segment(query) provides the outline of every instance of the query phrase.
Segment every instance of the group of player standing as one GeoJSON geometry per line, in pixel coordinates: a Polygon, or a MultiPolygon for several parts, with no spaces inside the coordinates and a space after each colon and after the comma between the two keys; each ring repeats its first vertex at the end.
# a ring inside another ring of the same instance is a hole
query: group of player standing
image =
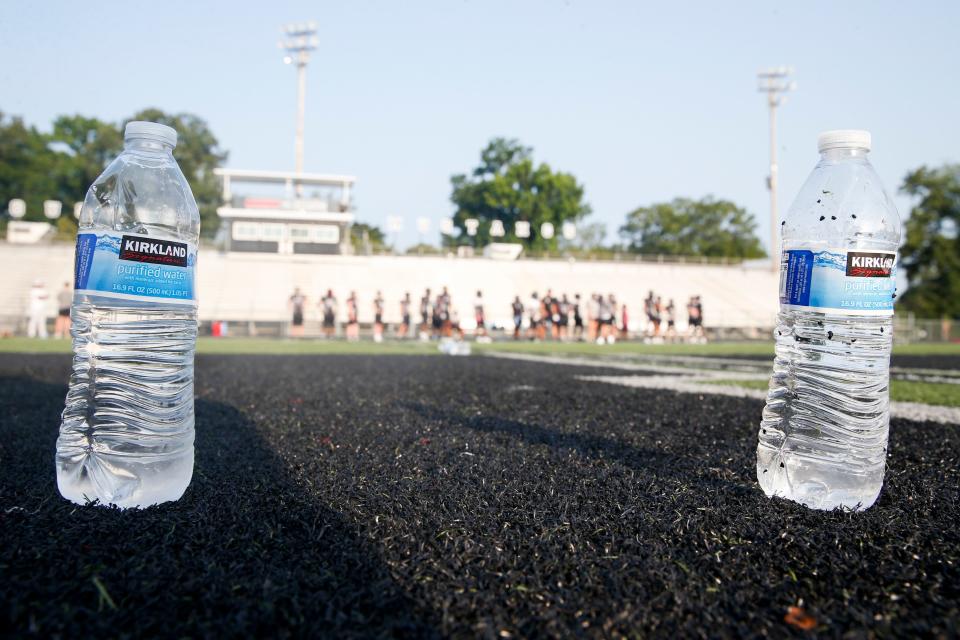
{"type": "MultiPolygon", "coordinates": [[[[511,306],[514,339],[587,341],[608,344],[629,336],[629,317],[627,305],[618,303],[614,294],[593,293],[585,303],[579,295],[555,294],[549,289],[542,297],[534,291],[526,304],[516,295],[511,306]]],[[[427,287],[419,301],[419,323],[416,334],[423,339],[449,337],[463,338],[460,315],[447,288],[435,294],[427,287]]],[[[664,305],[661,298],[651,291],[643,303],[647,322],[642,332],[646,339],[678,339],[676,324],[677,309],[672,298],[664,305]]],[[[331,289],[319,301],[323,335],[331,339],[335,334],[339,303],[331,289]]],[[[292,314],[290,336],[302,337],[307,298],[297,287],[287,303],[292,314]]],[[[354,341],[359,339],[359,306],[356,292],[352,290],[345,302],[345,338],[354,341]]],[[[687,302],[688,336],[703,338],[703,311],[700,296],[692,296],[687,302]]],[[[408,291],[400,301],[401,320],[396,329],[396,337],[401,339],[413,336],[413,299],[408,291]]],[[[478,290],[473,301],[475,336],[482,341],[489,341],[487,317],[482,291],[478,290]]],[[[386,325],[384,321],[385,301],[381,291],[377,291],[373,303],[373,340],[382,342],[386,325]]]]}
{"type": "MultiPolygon", "coordinates": [[[[550,289],[542,297],[536,292],[532,293],[525,306],[518,295],[512,303],[513,327],[513,339],[518,340],[524,337],[534,340],[586,340],[600,344],[611,344],[619,338],[628,338],[630,320],[627,305],[618,303],[615,294],[592,293],[588,301],[584,304],[579,293],[570,298],[567,294],[555,295],[550,289]]],[[[676,328],[676,306],[672,298],[665,306],[660,298],[651,291],[643,304],[648,323],[642,331],[645,338],[654,340],[679,338],[676,328]]],[[[687,307],[689,336],[703,337],[702,312],[702,302],[699,296],[694,296],[689,299],[687,307]]]]}
{"type": "MultiPolygon", "coordinates": [[[[437,337],[463,336],[458,309],[453,306],[449,290],[444,286],[442,291],[433,296],[430,288],[426,289],[419,305],[420,318],[419,333],[421,337],[437,337]]],[[[339,303],[332,290],[328,290],[318,303],[322,317],[322,329],[325,337],[332,338],[336,332],[336,319],[339,312],[339,303]]],[[[298,287],[287,301],[291,313],[290,336],[302,338],[307,298],[298,287]]],[[[359,304],[356,292],[352,290],[345,302],[345,338],[352,341],[359,340],[359,304]]],[[[401,339],[412,335],[412,313],[413,301],[408,291],[400,301],[401,322],[397,325],[396,336],[401,339]]],[[[373,338],[375,342],[382,342],[386,325],[384,320],[385,302],[381,291],[377,291],[373,303],[374,320],[373,327],[373,338]]],[[[474,307],[478,337],[487,337],[482,292],[478,291],[474,307]]]]}

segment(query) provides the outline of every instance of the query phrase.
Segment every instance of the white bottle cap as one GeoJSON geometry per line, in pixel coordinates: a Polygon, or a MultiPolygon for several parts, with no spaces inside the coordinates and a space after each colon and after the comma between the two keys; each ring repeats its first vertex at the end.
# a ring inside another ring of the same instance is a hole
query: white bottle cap
{"type": "Polygon", "coordinates": [[[870,151],[872,142],[870,132],[864,130],[846,129],[841,130],[831,130],[820,133],[817,140],[819,153],[834,148],[855,148],[862,149],[870,151]]]}
{"type": "Polygon", "coordinates": [[[175,148],[178,140],[178,138],[176,130],[163,124],[145,121],[131,121],[126,124],[124,135],[125,140],[133,138],[145,138],[162,142],[170,145],[175,148]]]}

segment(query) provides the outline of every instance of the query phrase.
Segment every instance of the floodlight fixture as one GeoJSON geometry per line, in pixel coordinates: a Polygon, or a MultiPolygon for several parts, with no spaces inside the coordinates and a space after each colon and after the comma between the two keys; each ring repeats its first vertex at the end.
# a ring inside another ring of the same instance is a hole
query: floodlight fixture
{"type": "MultiPolygon", "coordinates": [[[[287,65],[296,63],[297,71],[298,90],[295,144],[295,170],[298,175],[302,175],[303,171],[305,105],[306,79],[306,66],[310,58],[310,52],[316,49],[319,44],[319,39],[316,34],[318,25],[313,20],[305,23],[293,23],[285,25],[282,30],[287,36],[278,42],[278,47],[287,51],[282,61],[287,65]]],[[[302,187],[298,182],[296,186],[298,196],[302,194],[302,187]]]]}
{"type": "Polygon", "coordinates": [[[771,266],[773,270],[778,269],[781,261],[778,249],[778,234],[780,226],[778,223],[777,198],[778,170],[776,140],[776,119],[777,107],[785,103],[785,94],[796,89],[797,85],[790,77],[793,73],[793,67],[782,65],[774,68],[762,69],[757,73],[758,91],[767,94],[769,113],[770,145],[770,172],[766,182],[770,192],[770,244],[771,266]]]}
{"type": "Polygon", "coordinates": [[[47,200],[43,202],[43,210],[45,217],[51,220],[59,219],[62,211],[62,202],[57,200],[47,200]]]}
{"type": "Polygon", "coordinates": [[[26,202],[22,199],[16,198],[10,200],[8,204],[8,211],[11,217],[18,220],[24,217],[26,210],[26,202]]]}

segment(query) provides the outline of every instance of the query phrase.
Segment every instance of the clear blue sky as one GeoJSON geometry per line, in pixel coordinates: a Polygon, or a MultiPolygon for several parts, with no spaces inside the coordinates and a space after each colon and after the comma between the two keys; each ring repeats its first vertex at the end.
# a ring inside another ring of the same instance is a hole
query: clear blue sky
{"type": "MultiPolygon", "coordinates": [[[[308,70],[306,170],[357,175],[357,219],[383,225],[389,214],[406,218],[402,244],[416,242],[414,218],[450,216],[449,175],[473,168],[483,145],[493,136],[515,137],[535,149],[535,158],[577,175],[598,220],[614,233],[632,207],[679,196],[730,198],[758,216],[761,238],[767,239],[767,114],[764,97],[755,90],[758,67],[792,64],[799,87],[780,111],[781,201],[785,208],[816,160],[815,134],[827,128],[868,128],[874,135],[873,160],[892,193],[911,167],[960,160],[959,2],[601,2],[597,1],[237,2],[94,3],[8,0],[0,5],[0,108],[46,130],[55,114],[80,113],[116,121],[148,106],[195,113],[206,119],[230,155],[228,167],[292,170],[296,72],[283,64],[276,43],[285,22],[313,19],[319,23],[321,43],[308,70]]],[[[910,203],[897,197],[903,218],[910,203]]]]}

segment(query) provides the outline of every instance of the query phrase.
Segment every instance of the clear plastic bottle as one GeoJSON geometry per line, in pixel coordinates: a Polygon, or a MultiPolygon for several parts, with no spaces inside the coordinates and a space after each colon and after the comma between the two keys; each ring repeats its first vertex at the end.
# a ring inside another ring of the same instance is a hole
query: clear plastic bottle
{"type": "Polygon", "coordinates": [[[191,480],[194,460],[194,417],[193,362],[197,329],[194,278],[200,222],[198,208],[187,181],[172,156],[178,138],[174,129],[157,123],[131,122],[126,126],[124,150],[91,185],[81,211],[76,253],[75,291],[72,309],[73,367],[55,455],[59,493],[80,505],[93,500],[122,507],[142,507],[180,498],[191,480]]]}
{"type": "Polygon", "coordinates": [[[776,351],[773,373],[760,427],[757,460],[758,481],[767,495],[782,496],[816,509],[867,509],[877,500],[883,482],[889,422],[889,370],[896,263],[901,227],[898,213],[867,158],[872,143],[869,132],[843,129],[822,133],[817,140],[821,157],[781,224],[782,257],[780,287],[781,308],[775,333],[776,351]]]}

